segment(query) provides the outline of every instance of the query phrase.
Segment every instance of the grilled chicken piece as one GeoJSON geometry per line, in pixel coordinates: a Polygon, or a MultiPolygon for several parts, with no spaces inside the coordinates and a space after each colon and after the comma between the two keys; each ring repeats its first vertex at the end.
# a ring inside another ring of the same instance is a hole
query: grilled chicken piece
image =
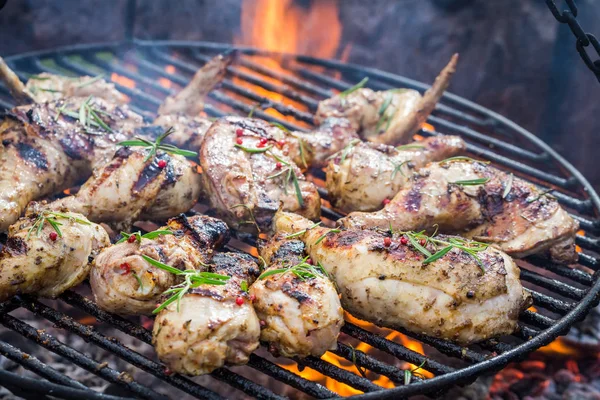
{"type": "Polygon", "coordinates": [[[351,123],[352,127],[365,139],[377,143],[394,144],[405,143],[411,140],[412,136],[419,130],[448,86],[451,78],[455,71],[459,55],[455,54],[437,78],[431,88],[426,91],[422,96],[418,91],[410,89],[393,89],[385,91],[376,92],[368,88],[361,88],[346,94],[339,94],[329,99],[320,102],[314,120],[319,124],[329,117],[347,118],[351,123]]]}
{"type": "Polygon", "coordinates": [[[242,289],[242,285],[250,285],[259,273],[259,268],[249,255],[228,253],[219,253],[214,256],[210,267],[211,272],[231,277],[225,285],[220,286],[204,284],[190,290],[181,300],[178,311],[176,302],[172,303],[160,312],[155,320],[153,331],[153,343],[159,357],[172,371],[189,375],[200,375],[209,373],[225,365],[239,365],[247,363],[250,355],[259,346],[260,324],[247,293],[242,289]]]}
{"type": "Polygon", "coordinates": [[[289,157],[301,168],[321,168],[327,165],[328,159],[334,154],[340,151],[351,142],[354,140],[359,140],[359,136],[353,128],[348,120],[343,118],[333,118],[328,118],[318,127],[314,131],[308,132],[294,132],[287,136],[283,150],[288,152],[289,157]]]}
{"type": "Polygon", "coordinates": [[[263,121],[255,119],[235,117],[226,117],[215,122],[207,132],[200,153],[200,164],[203,170],[202,179],[204,191],[209,197],[211,204],[228,224],[235,229],[250,228],[270,229],[272,217],[282,203],[283,209],[295,212],[315,220],[320,217],[320,198],[315,186],[307,180],[299,169],[280,147],[281,140],[287,136],[282,130],[263,121]]]}
{"type": "Polygon", "coordinates": [[[197,117],[193,117],[181,114],[175,114],[171,115],[161,115],[154,121],[154,125],[143,128],[143,133],[151,133],[147,136],[156,138],[169,129],[173,127],[173,133],[166,138],[165,142],[172,144],[180,148],[198,152],[200,148],[205,135],[213,122],[207,118],[197,117]]]}
{"type": "Polygon", "coordinates": [[[40,221],[37,207],[32,206],[27,214],[10,227],[7,242],[0,253],[0,301],[4,301],[17,294],[33,294],[43,297],[54,298],[68,289],[77,285],[87,277],[90,269],[90,262],[102,248],[111,244],[108,235],[101,226],[91,223],[81,214],[66,212],[60,216],[45,214],[48,219],[57,222],[60,235],[47,220],[40,221]],[[37,229],[41,223],[41,230],[37,229]]]}
{"type": "MultiPolygon", "coordinates": [[[[250,293],[254,298],[254,308],[261,322],[261,342],[269,343],[269,350],[276,356],[282,355],[288,357],[306,357],[310,355],[320,357],[328,350],[337,349],[337,338],[344,322],[343,312],[335,286],[327,277],[318,273],[311,277],[301,278],[289,271],[267,276],[256,281],[250,288],[250,293]]],[[[305,248],[303,241],[293,239],[287,239],[282,235],[277,235],[260,248],[261,255],[269,266],[264,272],[289,268],[304,262],[305,248]]]]}
{"type": "Polygon", "coordinates": [[[104,310],[123,315],[151,315],[163,293],[177,282],[174,275],[161,269],[154,267],[140,256],[144,255],[181,270],[196,269],[202,270],[211,257],[214,250],[229,240],[229,230],[223,221],[204,216],[187,217],[181,215],[170,220],[162,230],[170,230],[173,234],[161,235],[153,239],[142,238],[140,242],[131,243],[127,241],[111,246],[100,253],[94,263],[90,276],[90,281],[96,303],[104,310]]]}
{"type": "Polygon", "coordinates": [[[90,102],[90,106],[99,111],[98,115],[112,132],[103,131],[99,126],[91,126],[87,129],[65,112],[77,112],[86,98],[71,98],[65,101],[61,100],[56,102],[17,107],[11,111],[13,118],[7,118],[0,126],[0,135],[2,139],[0,151],[0,230],[5,230],[16,221],[30,201],[67,188],[79,180],[88,176],[94,168],[105,165],[113,156],[117,143],[131,136],[135,126],[142,123],[141,117],[129,111],[127,106],[116,106],[94,97],[90,102]]]}
{"type": "MultiPolygon", "coordinates": [[[[403,245],[399,236],[372,230],[348,229],[337,233],[321,227],[314,227],[298,238],[304,241],[313,262],[320,262],[335,281],[340,290],[344,309],[359,318],[390,328],[404,328],[414,332],[449,340],[465,345],[513,332],[517,327],[518,314],[531,304],[531,296],[522,286],[519,280],[520,270],[509,256],[491,246],[477,253],[485,272],[473,257],[455,247],[440,258],[428,264],[422,264],[426,257],[410,244],[403,245]],[[391,240],[386,247],[386,238],[391,240]],[[322,235],[327,236],[319,242],[322,235]]],[[[277,232],[286,233],[297,232],[312,226],[311,222],[295,214],[279,212],[274,221],[277,232]]],[[[432,254],[436,250],[430,242],[426,247],[432,254]]],[[[438,239],[450,239],[440,235],[438,239]]]]}
{"type": "Polygon", "coordinates": [[[26,85],[21,82],[16,74],[12,71],[0,56],[0,80],[4,81],[9,89],[11,94],[19,104],[25,104],[51,102],[63,98],[92,96],[106,100],[115,104],[122,104],[126,103],[126,97],[115,89],[115,85],[99,77],[91,77],[87,76],[79,77],[69,77],[45,73],[30,77],[26,85]]]}
{"type": "Polygon", "coordinates": [[[432,164],[416,172],[388,205],[379,211],[372,213],[355,212],[338,221],[345,227],[380,228],[387,229],[390,225],[396,230],[415,230],[428,229],[438,223],[440,232],[459,233],[463,236],[492,244],[514,257],[521,257],[549,250],[555,262],[570,263],[577,260],[573,239],[579,224],[558,203],[556,199],[545,194],[536,186],[483,163],[459,160],[432,164]],[[469,181],[487,179],[487,183],[468,185],[469,181]]]}
{"type": "Polygon", "coordinates": [[[144,161],[150,150],[124,147],[118,150],[110,163],[94,172],[92,177],[80,188],[76,195],[63,198],[52,203],[48,206],[53,209],[66,209],[83,214],[95,222],[117,223],[125,230],[134,222],[141,219],[163,220],[191,209],[200,194],[200,177],[195,166],[182,156],[168,154],[160,151],[149,160],[144,161]],[[162,163],[167,163],[161,168],[162,163]]]}
{"type": "Polygon", "coordinates": [[[341,153],[329,161],[326,171],[326,185],[332,205],[343,212],[362,211],[374,211],[380,209],[386,199],[391,199],[405,184],[412,173],[432,161],[439,161],[460,153],[466,149],[465,142],[458,136],[437,136],[427,138],[421,141],[397,148],[390,146],[365,142],[358,142],[354,145],[350,145],[341,153]]]}

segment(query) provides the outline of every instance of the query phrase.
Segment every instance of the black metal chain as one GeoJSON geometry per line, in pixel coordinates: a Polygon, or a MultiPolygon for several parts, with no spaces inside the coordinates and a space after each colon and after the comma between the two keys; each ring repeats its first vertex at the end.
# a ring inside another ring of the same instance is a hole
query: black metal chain
{"type": "Polygon", "coordinates": [[[595,36],[589,33],[585,33],[583,29],[576,19],[578,11],[574,0],[564,0],[570,10],[565,10],[561,13],[558,9],[554,0],[546,0],[546,3],[556,20],[562,23],[566,23],[577,38],[576,45],[576,49],[587,66],[596,76],[596,77],[600,83],[600,43],[595,36]],[[593,55],[598,57],[594,62],[588,53],[588,48],[591,44],[596,53],[593,55]]]}

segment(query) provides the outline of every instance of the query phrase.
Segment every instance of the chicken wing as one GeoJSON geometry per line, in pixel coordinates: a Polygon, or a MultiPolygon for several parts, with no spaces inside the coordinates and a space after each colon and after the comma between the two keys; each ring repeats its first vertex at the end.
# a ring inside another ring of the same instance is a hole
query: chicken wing
{"type": "Polygon", "coordinates": [[[442,160],[457,154],[466,149],[465,143],[459,136],[436,136],[396,148],[390,146],[365,142],[353,142],[329,161],[326,171],[326,185],[332,205],[343,212],[362,211],[374,211],[380,209],[386,199],[391,199],[405,184],[412,173],[432,161],[442,160]]]}
{"type": "Polygon", "coordinates": [[[54,298],[66,290],[77,285],[87,277],[90,267],[90,261],[94,259],[99,251],[110,244],[108,235],[102,227],[87,220],[83,215],[70,212],[58,213],[49,213],[45,211],[38,211],[37,207],[32,206],[27,214],[10,227],[7,242],[0,253],[0,301],[4,301],[17,294],[35,294],[42,297],[54,298]]]}
{"type": "Polygon", "coordinates": [[[411,139],[425,121],[448,86],[451,78],[455,71],[459,56],[455,54],[437,78],[431,88],[427,90],[423,96],[416,90],[408,89],[394,89],[376,92],[368,88],[359,88],[350,92],[343,92],[329,99],[320,102],[314,120],[319,124],[329,117],[347,118],[351,122],[351,126],[365,139],[376,143],[395,144],[405,143],[411,139]]]}
{"type": "Polygon", "coordinates": [[[142,256],[144,255],[182,270],[193,269],[202,270],[212,255],[212,251],[229,240],[229,228],[220,220],[204,216],[187,217],[181,215],[173,218],[160,231],[170,230],[173,234],[161,234],[151,239],[141,238],[141,240],[127,241],[111,246],[101,252],[95,261],[90,276],[90,281],[96,303],[104,310],[123,315],[150,315],[155,308],[163,292],[178,282],[175,276],[150,264],[142,256]]]}
{"type": "Polygon", "coordinates": [[[261,322],[261,342],[269,343],[269,350],[276,356],[282,355],[288,357],[305,357],[311,355],[319,358],[328,350],[337,349],[337,338],[344,322],[343,312],[337,292],[332,282],[324,275],[317,273],[301,277],[292,273],[293,267],[305,265],[305,247],[302,241],[294,239],[286,239],[284,235],[277,235],[260,247],[260,254],[269,266],[250,288],[250,294],[254,299],[254,308],[261,322]]]}
{"type": "Polygon", "coordinates": [[[307,181],[300,170],[281,148],[281,140],[287,135],[282,130],[263,121],[255,119],[234,117],[227,117],[216,121],[206,133],[200,153],[200,164],[203,170],[202,181],[205,194],[209,197],[210,203],[232,228],[269,229],[273,215],[282,203],[285,210],[293,211],[312,219],[318,219],[320,215],[320,198],[316,188],[311,182],[307,181]]]}
{"type": "Polygon", "coordinates": [[[340,289],[344,309],[359,318],[390,328],[402,327],[414,332],[450,340],[465,345],[513,332],[517,327],[518,314],[531,304],[531,297],[523,288],[519,280],[520,271],[511,258],[500,250],[478,243],[473,243],[459,237],[437,236],[433,239],[419,239],[423,244],[413,245],[404,234],[355,229],[337,231],[313,226],[312,222],[296,214],[279,212],[274,221],[277,233],[297,233],[306,229],[306,233],[297,236],[305,243],[313,261],[321,263],[340,289]],[[450,249],[438,259],[425,263],[427,256],[418,246],[431,253],[442,250],[440,243],[448,243],[450,249]],[[476,249],[475,257],[461,248],[476,249]]]}
{"type": "Polygon", "coordinates": [[[343,227],[380,228],[387,229],[390,225],[396,230],[414,230],[429,229],[435,224],[439,225],[440,232],[455,233],[492,244],[514,257],[523,257],[531,254],[549,252],[556,262],[569,263],[578,260],[573,240],[579,224],[559,204],[555,198],[543,192],[536,186],[483,163],[464,159],[431,164],[415,173],[393,199],[381,211],[370,213],[354,212],[338,221],[343,227]],[[561,247],[558,252],[553,246],[561,247]]]}
{"type": "Polygon", "coordinates": [[[223,286],[204,284],[193,288],[181,298],[180,303],[172,302],[156,316],[153,331],[153,343],[160,359],[173,371],[189,375],[200,375],[209,373],[225,365],[239,365],[247,363],[250,355],[259,346],[260,324],[245,288],[252,283],[259,273],[259,268],[250,256],[244,254],[220,253],[212,257],[211,272],[231,277],[223,286]]]}

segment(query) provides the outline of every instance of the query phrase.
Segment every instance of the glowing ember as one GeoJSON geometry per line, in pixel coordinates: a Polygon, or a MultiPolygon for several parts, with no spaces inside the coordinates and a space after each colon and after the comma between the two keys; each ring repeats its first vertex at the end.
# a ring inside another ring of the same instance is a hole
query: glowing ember
{"type": "Polygon", "coordinates": [[[126,87],[131,88],[135,88],[137,83],[133,80],[124,76],[115,73],[111,73],[111,81],[112,81],[126,87]]]}

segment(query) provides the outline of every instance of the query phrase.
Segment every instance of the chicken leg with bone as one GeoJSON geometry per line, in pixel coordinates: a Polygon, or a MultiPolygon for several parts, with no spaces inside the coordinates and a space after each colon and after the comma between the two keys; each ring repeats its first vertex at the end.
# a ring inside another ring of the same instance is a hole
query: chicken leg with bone
{"type": "Polygon", "coordinates": [[[457,237],[441,236],[429,238],[421,234],[411,233],[410,241],[406,240],[409,234],[382,232],[360,229],[332,230],[314,225],[311,221],[292,213],[278,212],[274,220],[275,232],[294,234],[305,243],[309,255],[315,263],[320,263],[336,283],[341,293],[342,307],[356,317],[390,328],[404,328],[413,332],[442,338],[466,345],[513,332],[517,327],[519,313],[531,305],[531,296],[522,286],[519,280],[519,269],[508,255],[496,248],[457,237]],[[438,258],[429,257],[437,252],[438,258]]]}
{"type": "Polygon", "coordinates": [[[395,230],[416,230],[429,229],[436,223],[441,233],[455,233],[492,244],[512,256],[519,257],[547,252],[554,261],[561,263],[571,263],[577,260],[574,240],[579,224],[560,205],[557,200],[532,184],[501,171],[484,163],[468,159],[456,159],[429,165],[413,175],[408,182],[382,210],[370,213],[354,212],[338,221],[345,228],[374,228],[387,229],[391,226],[395,230]]]}

